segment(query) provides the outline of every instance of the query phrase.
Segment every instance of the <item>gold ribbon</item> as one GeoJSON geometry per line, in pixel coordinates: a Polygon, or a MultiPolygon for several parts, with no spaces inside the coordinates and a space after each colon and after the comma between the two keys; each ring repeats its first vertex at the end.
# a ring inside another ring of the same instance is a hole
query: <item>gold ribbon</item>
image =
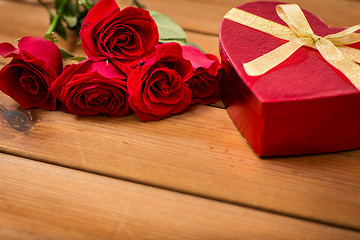
{"type": "Polygon", "coordinates": [[[231,9],[225,16],[225,18],[241,24],[269,34],[281,39],[289,41],[268,53],[261,56],[247,63],[243,63],[245,72],[251,76],[257,76],[262,75],[290,57],[296,50],[303,46],[307,46],[317,49],[326,61],[344,74],[359,91],[360,89],[360,65],[356,64],[360,62],[360,50],[345,46],[353,43],[360,42],[360,34],[355,32],[360,29],[360,25],[353,26],[337,33],[328,35],[324,37],[315,35],[302,11],[298,5],[294,4],[284,4],[275,6],[278,15],[288,26],[288,27],[236,8],[231,9]]]}

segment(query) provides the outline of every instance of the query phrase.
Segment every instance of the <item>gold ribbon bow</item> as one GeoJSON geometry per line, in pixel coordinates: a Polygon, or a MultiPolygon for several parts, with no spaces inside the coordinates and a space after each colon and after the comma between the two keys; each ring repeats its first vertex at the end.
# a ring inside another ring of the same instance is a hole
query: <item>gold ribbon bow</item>
{"type": "Polygon", "coordinates": [[[355,32],[360,29],[360,25],[353,26],[337,33],[328,35],[324,37],[315,35],[302,11],[298,5],[294,4],[284,4],[275,6],[278,16],[288,25],[288,27],[236,8],[231,9],[225,16],[225,18],[241,24],[269,34],[282,39],[289,41],[268,53],[259,57],[252,61],[243,64],[246,73],[251,76],[258,76],[263,74],[275,67],[292,55],[296,50],[303,46],[308,46],[317,49],[326,61],[343,73],[359,91],[360,89],[360,65],[356,64],[360,62],[360,50],[345,46],[353,43],[360,42],[360,34],[355,32]]]}

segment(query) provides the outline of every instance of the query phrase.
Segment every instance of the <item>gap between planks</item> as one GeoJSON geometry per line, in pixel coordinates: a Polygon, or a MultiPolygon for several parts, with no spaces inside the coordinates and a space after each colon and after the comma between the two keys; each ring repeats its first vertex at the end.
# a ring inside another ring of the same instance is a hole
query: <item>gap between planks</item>
{"type": "Polygon", "coordinates": [[[15,239],[35,239],[39,238],[50,239],[189,239],[258,239],[318,239],[322,238],[331,239],[358,239],[360,234],[352,231],[304,221],[205,199],[100,176],[7,155],[0,154],[0,167],[6,171],[0,171],[0,188],[4,194],[0,195],[0,227],[0,237],[15,239]]]}
{"type": "MultiPolygon", "coordinates": [[[[158,122],[142,123],[133,115],[117,119],[94,117],[80,118],[70,114],[37,110],[31,110],[36,120],[35,128],[28,133],[16,133],[4,123],[1,150],[7,153],[78,169],[159,187],[178,191],[268,211],[338,226],[358,229],[357,222],[359,205],[358,180],[356,160],[360,151],[351,151],[343,153],[287,158],[274,158],[270,160],[259,160],[253,153],[230,122],[223,118],[226,114],[225,110],[201,106],[191,108],[188,112],[158,122]],[[204,119],[212,119],[214,126],[204,124],[204,119]],[[95,141],[91,139],[99,133],[103,137],[95,141]],[[83,155],[77,155],[80,149],[83,155]],[[63,140],[58,142],[55,138],[63,140]],[[196,135],[191,134],[196,130],[196,135]],[[168,134],[169,129],[173,130],[168,134]]],[[[2,102],[9,98],[2,96],[2,102]]]]}
{"type": "Polygon", "coordinates": [[[230,201],[222,198],[209,195],[200,194],[196,192],[183,191],[176,188],[170,188],[142,181],[137,181],[131,178],[121,177],[113,175],[107,174],[97,171],[92,171],[88,169],[72,167],[58,163],[51,162],[45,159],[28,158],[26,154],[22,155],[11,152],[1,151],[0,149],[0,155],[7,155],[35,162],[51,165],[62,168],[90,174],[111,179],[122,181],[126,182],[130,184],[135,184],[156,189],[167,191],[194,197],[201,199],[208,200],[215,202],[226,204],[247,209],[276,215],[297,220],[329,227],[333,228],[346,230],[351,232],[358,233],[360,238],[360,230],[356,228],[332,223],[318,220],[281,212],[270,210],[266,208],[259,207],[255,207],[249,204],[241,203],[234,201],[230,201]]]}

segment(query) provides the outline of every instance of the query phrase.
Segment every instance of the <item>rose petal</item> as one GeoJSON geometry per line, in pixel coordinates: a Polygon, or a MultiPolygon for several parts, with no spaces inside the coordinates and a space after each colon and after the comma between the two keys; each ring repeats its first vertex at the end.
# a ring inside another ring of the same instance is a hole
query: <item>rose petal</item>
{"type": "Polygon", "coordinates": [[[31,53],[32,56],[37,59],[42,60],[58,74],[60,74],[63,68],[62,62],[62,58],[61,53],[58,47],[53,43],[43,38],[37,37],[23,37],[19,42],[18,46],[21,51],[25,53],[26,52],[31,53]]]}
{"type": "Polygon", "coordinates": [[[19,79],[20,84],[23,89],[28,92],[32,94],[37,94],[39,91],[40,86],[39,85],[39,80],[34,76],[33,72],[29,71],[23,71],[19,79]]]}
{"type": "Polygon", "coordinates": [[[11,57],[15,57],[17,55],[21,54],[20,50],[16,48],[11,44],[6,42],[2,43],[0,43],[0,55],[5,58],[11,57]]]}
{"type": "Polygon", "coordinates": [[[209,68],[210,68],[214,61],[210,59],[203,53],[200,50],[193,46],[187,45],[183,46],[182,47],[183,53],[183,57],[188,60],[190,60],[194,68],[197,69],[198,67],[209,68]]]}

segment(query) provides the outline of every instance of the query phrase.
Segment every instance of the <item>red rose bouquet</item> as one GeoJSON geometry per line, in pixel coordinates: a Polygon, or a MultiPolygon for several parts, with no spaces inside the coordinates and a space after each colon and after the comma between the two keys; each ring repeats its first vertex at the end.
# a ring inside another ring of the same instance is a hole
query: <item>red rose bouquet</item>
{"type": "MultiPolygon", "coordinates": [[[[221,66],[216,56],[204,53],[196,48],[187,44],[185,33],[177,24],[159,12],[143,10],[138,1],[132,1],[137,7],[131,6],[121,10],[114,0],[101,0],[96,3],[84,0],[75,4],[70,0],[55,0],[56,15],[51,15],[51,25],[44,38],[36,37],[25,37],[20,40],[17,49],[9,43],[0,43],[0,55],[6,58],[11,57],[12,61],[0,70],[0,90],[14,99],[24,108],[38,107],[48,110],[62,109],[67,112],[79,115],[103,115],[111,117],[120,117],[133,111],[143,121],[158,120],[165,117],[182,112],[191,104],[210,104],[219,100],[220,92],[221,66]],[[88,59],[77,58],[56,46],[54,32],[66,39],[65,26],[79,31],[82,47],[88,59]],[[63,67],[62,57],[81,61],[63,67]]],[[[39,0],[43,4],[52,12],[48,5],[39,0]]]]}

